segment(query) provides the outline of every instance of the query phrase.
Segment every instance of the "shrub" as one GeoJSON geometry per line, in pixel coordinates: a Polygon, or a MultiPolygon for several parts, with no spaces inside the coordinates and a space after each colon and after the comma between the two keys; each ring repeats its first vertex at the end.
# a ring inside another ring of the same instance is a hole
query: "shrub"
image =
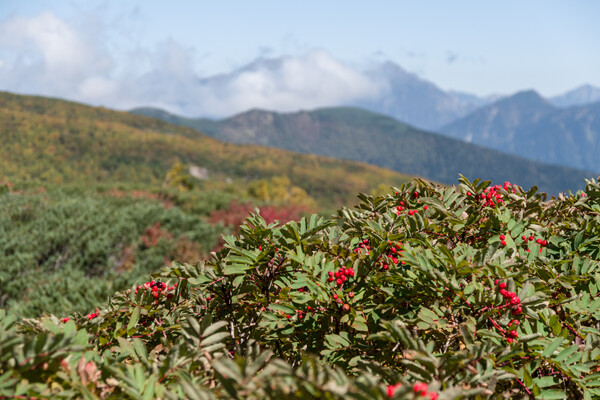
{"type": "Polygon", "coordinates": [[[361,203],[353,209],[341,209],[336,218],[311,217],[283,225],[267,224],[257,213],[250,216],[237,235],[225,237],[225,248],[198,265],[175,264],[165,268],[144,285],[114,294],[108,306],[87,315],[71,314],[67,323],[52,315],[15,325],[12,318],[0,314],[0,396],[115,398],[356,398],[458,399],[463,398],[594,398],[600,396],[599,263],[600,185],[589,180],[585,192],[546,200],[545,195],[508,184],[497,186],[461,178],[458,187],[444,187],[418,180],[377,198],[360,194],[361,203]]]}

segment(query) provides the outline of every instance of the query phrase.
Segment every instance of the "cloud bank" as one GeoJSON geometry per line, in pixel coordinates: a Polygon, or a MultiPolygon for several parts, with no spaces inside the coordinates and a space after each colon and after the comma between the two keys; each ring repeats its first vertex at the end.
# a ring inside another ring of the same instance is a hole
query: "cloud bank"
{"type": "Polygon", "coordinates": [[[49,11],[27,18],[15,16],[0,22],[0,89],[14,92],[58,97],[120,109],[129,109],[140,106],[155,106],[188,116],[224,117],[253,108],[260,108],[279,111],[289,111],[326,106],[351,104],[357,101],[378,97],[385,88],[364,74],[335,59],[324,50],[314,50],[300,56],[288,56],[275,59],[261,59],[230,73],[216,76],[202,77],[195,72],[193,61],[193,49],[186,49],[173,40],[167,40],[153,49],[135,49],[128,52],[129,57],[117,56],[109,51],[102,31],[95,24],[76,26],[49,11]]]}

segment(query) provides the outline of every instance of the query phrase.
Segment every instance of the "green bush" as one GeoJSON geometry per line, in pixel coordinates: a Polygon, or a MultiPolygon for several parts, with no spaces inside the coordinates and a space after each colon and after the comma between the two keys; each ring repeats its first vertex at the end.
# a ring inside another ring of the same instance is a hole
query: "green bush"
{"type": "Polygon", "coordinates": [[[160,201],[95,195],[87,193],[64,193],[57,191],[47,194],[21,194],[5,192],[0,197],[0,305],[26,316],[39,316],[42,312],[61,313],[70,310],[83,311],[105,300],[109,294],[127,287],[147,274],[155,271],[178,255],[178,249],[187,243],[195,244],[198,260],[216,245],[220,230],[209,223],[202,217],[185,211],[177,207],[166,208],[160,201]],[[144,236],[152,233],[153,226],[159,223],[158,241],[150,246],[144,245],[144,236]]]}
{"type": "Polygon", "coordinates": [[[104,308],[85,314],[47,316],[17,324],[9,315],[0,315],[0,396],[31,396],[41,398],[238,398],[271,399],[292,398],[366,399],[377,398],[438,399],[485,398],[590,399],[600,397],[600,282],[599,278],[600,186],[594,181],[588,182],[585,192],[547,200],[533,188],[527,192],[508,183],[501,187],[462,179],[457,187],[443,187],[417,180],[394,190],[394,194],[375,197],[360,195],[361,203],[353,209],[341,209],[336,218],[313,217],[284,225],[268,224],[257,214],[250,216],[237,236],[225,237],[225,248],[198,265],[176,264],[165,268],[147,283],[115,294],[104,308]]]}

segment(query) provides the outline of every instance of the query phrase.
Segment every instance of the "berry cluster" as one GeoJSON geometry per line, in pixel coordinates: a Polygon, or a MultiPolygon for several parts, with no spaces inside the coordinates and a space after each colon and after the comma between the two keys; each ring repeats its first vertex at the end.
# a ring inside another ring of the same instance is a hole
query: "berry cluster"
{"type": "MultiPolygon", "coordinates": [[[[86,315],[87,319],[90,320],[91,320],[99,316],[99,309],[96,309],[94,313],[90,313],[86,315]]],[[[65,322],[64,320],[63,322],[65,322]]]]}
{"type": "Polygon", "coordinates": [[[356,253],[360,252],[361,249],[365,249],[366,250],[366,254],[369,254],[370,250],[369,241],[368,239],[365,239],[361,241],[357,247],[352,250],[356,253]]]}
{"type": "MultiPolygon", "coordinates": [[[[512,186],[510,182],[505,182],[503,187],[499,185],[491,186],[486,188],[480,195],[480,199],[484,202],[484,206],[488,206],[493,208],[497,205],[504,205],[505,203],[502,192],[500,191],[502,188],[507,192],[511,187],[514,194],[515,190],[512,186]]],[[[471,196],[471,193],[467,191],[467,196],[471,196]]]]}
{"type": "MultiPolygon", "coordinates": [[[[430,400],[437,400],[439,395],[434,392],[428,392],[428,385],[425,383],[415,383],[413,386],[413,391],[415,395],[420,396],[428,396],[430,400]]],[[[388,397],[393,397],[396,390],[402,386],[401,382],[396,384],[387,386],[387,393],[388,397]]]]}
{"type": "Polygon", "coordinates": [[[164,283],[159,281],[153,281],[155,280],[144,283],[143,285],[138,285],[135,291],[135,294],[138,294],[138,291],[143,290],[150,291],[152,296],[158,299],[162,293],[164,295],[169,299],[173,297],[172,291],[177,287],[177,282],[172,286],[168,286],[164,283]]]}
{"type": "MultiPolygon", "coordinates": [[[[307,306],[305,311],[298,309],[296,310],[298,318],[298,319],[302,319],[309,313],[317,313],[321,311],[324,311],[324,308],[321,308],[315,309],[310,306],[307,306]]],[[[292,318],[292,315],[288,314],[283,314],[288,320],[292,318]]]]}
{"type": "MultiPolygon", "coordinates": [[[[541,239],[537,239],[536,242],[540,247],[539,252],[541,253],[543,249],[543,247],[547,246],[548,242],[545,240],[541,239]]],[[[526,235],[524,235],[520,238],[526,243],[529,241],[533,241],[535,236],[531,235],[528,238],[526,235]]],[[[526,248],[526,252],[530,252],[529,248],[526,248]]]]}
{"type": "MultiPolygon", "coordinates": [[[[500,293],[504,298],[506,302],[503,307],[510,307],[512,310],[512,315],[516,316],[522,314],[522,310],[521,301],[519,297],[517,297],[516,293],[507,290],[507,284],[504,282],[499,282],[497,278],[495,281],[500,293]]],[[[514,328],[519,324],[519,320],[513,319],[509,323],[507,327],[509,329],[504,329],[498,326],[495,326],[506,336],[508,343],[511,343],[518,338],[518,332],[514,328]]]]}
{"type": "MultiPolygon", "coordinates": [[[[406,205],[404,202],[405,201],[400,201],[398,206],[396,208],[396,213],[397,215],[401,215],[401,213],[406,205]]],[[[410,208],[407,212],[408,216],[412,216],[418,213],[419,210],[418,209],[414,209],[410,210],[410,208]]],[[[428,209],[427,205],[423,205],[423,210],[427,210],[428,209]]],[[[417,191],[416,193],[415,191],[416,197],[414,198],[418,197],[417,191]]]]}
{"type": "MultiPolygon", "coordinates": [[[[383,256],[378,256],[378,264],[382,270],[387,271],[389,268],[388,260],[390,260],[395,266],[400,262],[399,257],[401,257],[401,253],[403,252],[402,246],[403,244],[401,242],[395,243],[388,241],[388,250],[386,254],[385,253],[386,258],[383,258],[383,256]]],[[[401,263],[404,264],[404,262],[401,263]]]]}
{"type": "Polygon", "coordinates": [[[413,391],[416,395],[421,396],[428,396],[430,400],[437,400],[438,396],[438,394],[434,392],[429,392],[428,394],[428,385],[425,383],[415,383],[413,387],[413,391]]]}
{"type": "Polygon", "coordinates": [[[328,273],[329,276],[328,279],[329,282],[335,282],[335,284],[341,288],[346,280],[355,275],[355,272],[353,268],[346,268],[345,266],[341,266],[336,272],[330,271],[328,273]]]}
{"type": "Polygon", "coordinates": [[[497,279],[495,282],[498,286],[500,293],[506,300],[508,305],[512,307],[512,314],[517,315],[522,313],[522,308],[520,304],[521,301],[519,297],[516,296],[516,293],[506,290],[507,286],[506,282],[500,282],[499,283],[497,279]]]}
{"type": "Polygon", "coordinates": [[[506,238],[504,234],[503,234],[499,236],[502,246],[506,246],[507,244],[505,240],[506,238]]]}

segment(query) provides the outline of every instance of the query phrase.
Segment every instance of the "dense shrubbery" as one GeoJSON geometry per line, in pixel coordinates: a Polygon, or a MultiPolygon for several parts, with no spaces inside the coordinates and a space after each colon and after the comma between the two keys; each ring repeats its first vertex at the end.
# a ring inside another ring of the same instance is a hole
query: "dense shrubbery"
{"type": "Polygon", "coordinates": [[[114,291],[124,289],[145,275],[154,271],[174,259],[193,263],[203,258],[217,243],[219,235],[223,230],[199,216],[152,198],[146,200],[129,196],[116,196],[114,190],[98,196],[80,192],[22,193],[6,191],[0,199],[0,307],[7,307],[21,315],[36,316],[43,312],[60,313],[70,310],[83,311],[102,302],[114,291]]]}
{"type": "Polygon", "coordinates": [[[360,195],[361,203],[354,209],[341,209],[337,218],[313,217],[284,225],[267,225],[259,215],[252,215],[236,236],[225,237],[226,246],[203,264],[175,264],[154,275],[149,283],[116,293],[106,307],[83,314],[48,316],[18,324],[8,315],[0,315],[0,396],[31,396],[41,398],[291,398],[411,398],[432,399],[487,398],[592,399],[600,396],[600,267],[600,185],[589,181],[585,192],[546,201],[543,195],[506,184],[502,187],[461,179],[459,186],[446,188],[419,181],[402,186],[393,194],[375,197],[360,195]]]}

